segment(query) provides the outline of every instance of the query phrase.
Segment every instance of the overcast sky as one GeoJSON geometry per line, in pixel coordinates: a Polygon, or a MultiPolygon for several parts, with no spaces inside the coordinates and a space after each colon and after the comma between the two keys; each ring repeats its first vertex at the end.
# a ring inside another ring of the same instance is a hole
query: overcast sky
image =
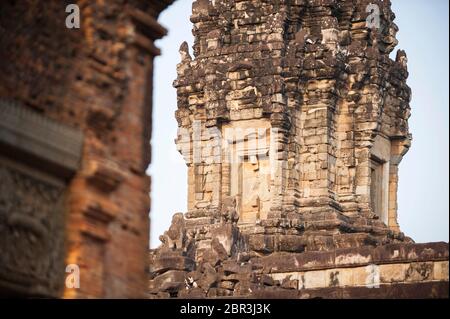
{"type": "MultiPolygon", "coordinates": [[[[411,149],[404,159],[400,166],[399,197],[399,222],[402,231],[417,242],[448,241],[449,235],[449,78],[449,15],[449,0],[392,0],[394,11],[397,17],[395,21],[400,30],[397,36],[399,43],[397,48],[407,51],[410,76],[408,82],[413,91],[412,116],[409,121],[414,140],[411,149]]],[[[174,114],[177,106],[176,92],[172,85],[176,75],[176,65],[180,59],[178,51],[180,44],[185,40],[192,46],[191,22],[190,18],[192,0],[178,0],[161,15],[159,20],[169,31],[169,35],[156,43],[162,50],[163,56],[157,58],[155,66],[153,130],[153,159],[149,171],[152,176],[151,247],[157,247],[160,243],[158,238],[170,225],[172,215],[177,212],[187,212],[187,183],[186,166],[177,151],[174,142],[177,130],[177,124],[174,114]]]]}

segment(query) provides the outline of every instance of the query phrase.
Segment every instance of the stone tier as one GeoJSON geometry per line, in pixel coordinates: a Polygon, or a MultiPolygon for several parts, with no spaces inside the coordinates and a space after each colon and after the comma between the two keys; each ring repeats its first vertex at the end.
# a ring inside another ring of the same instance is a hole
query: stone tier
{"type": "Polygon", "coordinates": [[[227,297],[250,298],[375,298],[399,298],[430,297],[439,298],[448,297],[448,243],[417,244],[401,242],[382,245],[372,244],[348,246],[362,234],[350,234],[342,241],[345,245],[320,251],[306,251],[304,246],[298,244],[303,236],[277,235],[277,240],[270,241],[269,236],[257,234],[241,234],[238,227],[232,224],[221,224],[211,229],[212,238],[202,240],[194,244],[186,237],[184,247],[179,248],[164,246],[150,253],[150,277],[149,292],[150,298],[223,298],[227,297]],[[268,242],[277,243],[278,252],[273,249],[259,249],[257,245],[271,247],[268,242]]]}

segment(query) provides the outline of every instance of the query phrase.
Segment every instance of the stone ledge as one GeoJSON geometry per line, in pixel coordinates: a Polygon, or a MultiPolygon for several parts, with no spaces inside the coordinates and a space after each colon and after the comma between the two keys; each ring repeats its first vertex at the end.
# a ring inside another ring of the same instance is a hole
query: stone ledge
{"type": "Polygon", "coordinates": [[[417,244],[393,244],[377,247],[365,247],[345,248],[322,252],[286,253],[274,253],[268,256],[253,259],[255,265],[262,264],[265,268],[267,273],[274,273],[298,271],[308,271],[321,269],[342,268],[360,266],[366,266],[372,264],[387,264],[407,262],[440,261],[448,260],[448,243],[441,242],[437,243],[417,244]]]}
{"type": "Polygon", "coordinates": [[[18,104],[0,99],[0,153],[5,156],[24,163],[32,167],[59,177],[66,178],[70,178],[78,169],[80,162],[82,152],[83,140],[83,136],[82,132],[58,123],[51,120],[18,104]]]}
{"type": "Polygon", "coordinates": [[[448,269],[448,261],[440,261],[436,262],[417,262],[396,264],[372,265],[347,268],[338,268],[300,272],[270,274],[272,279],[279,282],[288,281],[296,281],[298,290],[323,288],[328,287],[371,287],[376,288],[382,285],[400,283],[429,282],[443,282],[448,281],[448,269]]]}
{"type": "Polygon", "coordinates": [[[266,299],[411,299],[448,298],[449,294],[449,282],[427,282],[425,283],[404,283],[398,284],[382,285],[378,288],[355,287],[337,288],[333,287],[331,288],[309,289],[299,291],[293,290],[287,290],[276,288],[267,289],[267,288],[255,291],[249,298],[266,299]]]}

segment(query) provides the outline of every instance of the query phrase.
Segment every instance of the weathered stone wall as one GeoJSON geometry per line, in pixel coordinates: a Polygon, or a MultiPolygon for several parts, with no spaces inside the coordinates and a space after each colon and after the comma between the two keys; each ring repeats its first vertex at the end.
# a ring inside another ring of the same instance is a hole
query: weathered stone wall
{"type": "MultiPolygon", "coordinates": [[[[172,226],[161,238],[163,245],[150,253],[151,265],[150,296],[154,298],[175,297],[276,296],[270,292],[280,286],[282,296],[300,297],[311,295],[305,290],[335,288],[334,296],[353,297],[365,281],[351,279],[369,266],[360,260],[342,270],[339,264],[328,265],[321,260],[322,253],[333,257],[348,248],[350,255],[358,256],[364,250],[373,261],[371,267],[381,272],[379,295],[394,296],[386,285],[409,284],[416,265],[415,250],[422,249],[400,231],[397,218],[398,165],[409,148],[411,138],[408,127],[411,93],[406,81],[408,75],[406,54],[400,50],[393,61],[389,56],[397,44],[395,18],[388,1],[336,1],[332,0],[260,1],[220,1],[198,0],[193,2],[192,22],[195,39],[193,58],[186,43],[180,47],[181,62],[178,66],[178,77],[174,84],[178,93],[178,108],[176,115],[179,126],[177,145],[188,166],[188,213],[176,215],[172,226]],[[399,262],[386,255],[378,258],[379,251],[391,247],[414,251],[399,262]],[[370,3],[378,5],[381,25],[372,28],[368,22],[370,3]],[[306,259],[318,268],[312,272],[301,268],[301,261],[306,259]],[[299,257],[292,269],[283,269],[284,261],[299,257]],[[354,287],[358,290],[339,291],[342,287],[354,287]],[[391,279],[391,270],[399,276],[391,279]],[[292,273],[293,279],[286,279],[288,272],[292,273]]],[[[449,246],[444,244],[437,254],[431,246],[423,261],[429,269],[445,269],[449,246]]],[[[437,270],[437,278],[429,274],[416,280],[417,285],[440,286],[430,297],[442,296],[448,284],[448,273],[443,275],[437,270]]],[[[413,297],[414,287],[400,297],[413,297]]]]}
{"type": "MultiPolygon", "coordinates": [[[[150,160],[153,58],[160,53],[152,42],[167,33],[156,21],[158,14],[173,1],[169,0],[147,1],[123,1],[119,0],[97,1],[31,1],[3,1],[0,6],[0,98],[11,101],[46,118],[76,129],[84,134],[83,149],[79,169],[71,180],[66,193],[64,222],[66,231],[46,233],[46,237],[56,236],[55,242],[59,242],[62,235],[66,240],[66,249],[59,252],[60,266],[64,272],[64,264],[77,264],[81,268],[81,289],[65,289],[63,297],[141,297],[145,296],[149,226],[149,178],[145,173],[150,160]],[[66,29],[66,5],[76,3],[81,9],[81,29],[66,29]]],[[[37,292],[42,295],[60,296],[64,280],[58,280],[56,289],[37,292]]],[[[26,247],[14,252],[19,261],[34,247],[26,247]]],[[[16,152],[7,152],[6,156],[14,162],[22,161],[16,152]]],[[[28,283],[25,277],[22,294],[38,294],[27,287],[28,283]]],[[[27,263],[15,266],[26,274],[31,272],[27,263]]],[[[45,260],[49,255],[41,254],[38,258],[45,260]]],[[[37,165],[36,170],[43,172],[44,167],[37,165]]],[[[9,262],[2,259],[1,264],[9,262]]]]}

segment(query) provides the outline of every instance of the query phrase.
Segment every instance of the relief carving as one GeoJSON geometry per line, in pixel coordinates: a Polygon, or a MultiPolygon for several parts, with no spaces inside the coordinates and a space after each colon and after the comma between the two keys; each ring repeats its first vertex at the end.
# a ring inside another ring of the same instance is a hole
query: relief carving
{"type": "Polygon", "coordinates": [[[64,249],[64,218],[62,209],[63,191],[63,186],[40,180],[13,168],[0,164],[0,207],[0,251],[2,252],[0,260],[0,285],[10,286],[18,292],[22,289],[31,295],[45,295],[56,296],[63,282],[62,277],[64,273],[63,259],[64,249]]]}

